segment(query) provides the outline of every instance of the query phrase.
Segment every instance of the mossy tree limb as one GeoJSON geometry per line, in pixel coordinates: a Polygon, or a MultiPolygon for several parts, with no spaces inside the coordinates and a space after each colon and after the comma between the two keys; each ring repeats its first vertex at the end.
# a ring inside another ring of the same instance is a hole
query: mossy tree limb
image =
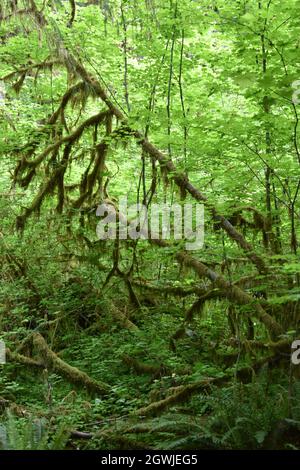
{"type": "Polygon", "coordinates": [[[50,349],[45,340],[38,332],[33,335],[33,344],[38,354],[41,358],[45,366],[50,369],[62,376],[72,383],[86,387],[90,392],[95,392],[101,395],[106,395],[109,393],[110,389],[109,385],[95,380],[90,377],[84,372],[75,367],[71,366],[61,359],[50,349]]]}

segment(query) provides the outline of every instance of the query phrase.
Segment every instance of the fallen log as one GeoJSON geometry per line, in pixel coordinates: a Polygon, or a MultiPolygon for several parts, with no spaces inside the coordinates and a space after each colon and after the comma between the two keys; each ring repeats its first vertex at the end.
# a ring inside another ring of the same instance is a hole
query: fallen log
{"type": "Polygon", "coordinates": [[[255,301],[252,296],[241,289],[237,285],[233,285],[222,276],[213,271],[200,261],[183,252],[176,253],[177,260],[192,268],[201,277],[207,277],[214,285],[214,286],[219,288],[229,300],[233,301],[241,305],[249,305],[253,308],[255,317],[263,323],[271,334],[277,336],[282,333],[281,325],[265,311],[259,302],[255,301]]]}
{"type": "MultiPolygon", "coordinates": [[[[282,333],[281,325],[269,314],[264,309],[260,303],[253,298],[253,296],[247,293],[235,285],[226,280],[223,276],[214,271],[199,260],[189,255],[184,251],[180,251],[175,254],[175,258],[179,263],[187,266],[194,270],[199,277],[207,277],[213,284],[213,288],[217,288],[220,289],[224,296],[230,300],[240,305],[249,305],[253,311],[252,315],[253,315],[265,325],[272,337],[276,337],[282,333]]],[[[166,240],[152,238],[148,241],[162,248],[169,248],[171,245],[166,240]]],[[[111,203],[105,203],[105,209],[108,214],[115,213],[116,209],[111,203]]],[[[125,227],[127,224],[127,218],[120,212],[118,212],[118,219],[125,227]]],[[[143,229],[139,232],[143,235],[143,229]]]]}

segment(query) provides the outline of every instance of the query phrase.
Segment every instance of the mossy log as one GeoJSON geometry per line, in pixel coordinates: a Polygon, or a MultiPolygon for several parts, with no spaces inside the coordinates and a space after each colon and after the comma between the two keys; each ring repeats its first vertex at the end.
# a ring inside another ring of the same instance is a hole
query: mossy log
{"type": "Polygon", "coordinates": [[[37,352],[40,356],[45,366],[50,369],[61,375],[71,382],[77,385],[85,386],[89,391],[97,393],[101,395],[105,395],[109,392],[110,388],[107,384],[95,380],[90,377],[84,372],[75,367],[69,365],[57,356],[48,346],[45,340],[38,332],[33,335],[33,344],[37,352]]]}
{"type": "Polygon", "coordinates": [[[110,312],[114,320],[124,328],[133,331],[139,331],[139,329],[123,312],[116,307],[117,306],[112,305],[110,309],[110,312]]]}
{"type": "Polygon", "coordinates": [[[20,354],[16,352],[12,352],[9,348],[6,348],[6,357],[9,363],[10,362],[18,363],[20,364],[32,367],[36,367],[40,368],[43,367],[43,363],[40,361],[38,361],[27,356],[20,354]]]}
{"type": "MultiPolygon", "coordinates": [[[[188,400],[193,394],[199,391],[207,391],[214,385],[222,385],[233,378],[233,374],[232,372],[221,377],[212,378],[208,378],[186,385],[184,385],[169,389],[167,397],[161,400],[152,403],[133,412],[133,416],[152,416],[161,413],[169,407],[188,400]]],[[[263,366],[268,364],[270,365],[278,361],[278,355],[273,355],[268,357],[262,358],[250,366],[247,366],[237,370],[235,375],[238,380],[246,383],[251,381],[254,373],[260,370],[263,366]]]]}

